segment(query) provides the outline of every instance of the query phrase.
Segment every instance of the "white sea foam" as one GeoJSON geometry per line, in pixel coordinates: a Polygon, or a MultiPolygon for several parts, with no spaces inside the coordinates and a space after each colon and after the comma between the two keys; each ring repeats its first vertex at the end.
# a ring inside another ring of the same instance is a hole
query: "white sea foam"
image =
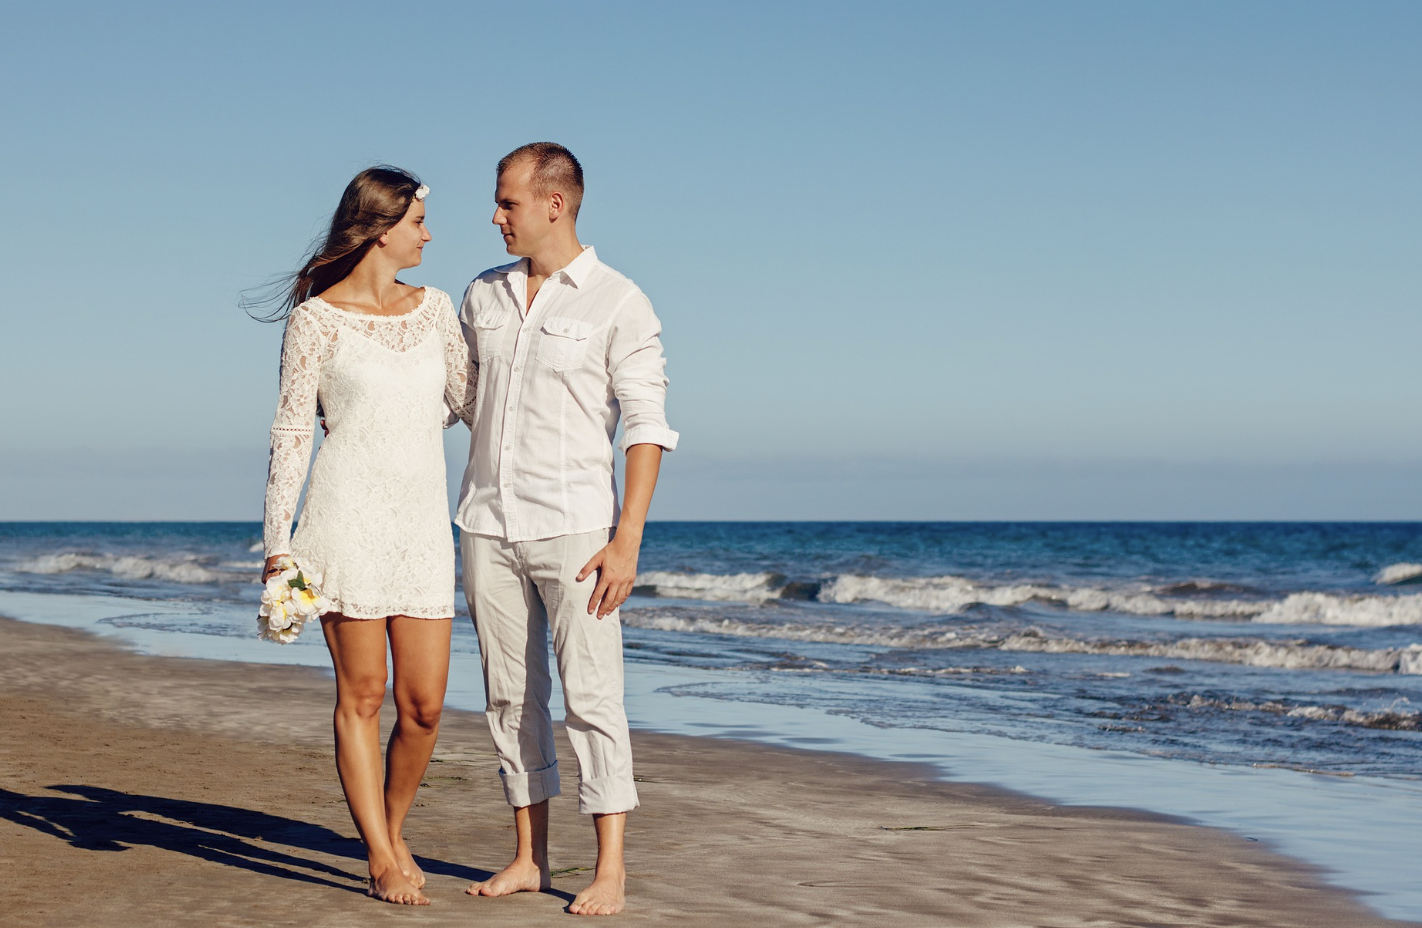
{"type": "Polygon", "coordinates": [[[1059,604],[1076,611],[1113,611],[1145,616],[1172,615],[1185,618],[1249,618],[1269,609],[1269,601],[1165,598],[1148,592],[1132,592],[1026,584],[996,586],[980,585],[962,577],[950,576],[910,578],[885,578],[855,575],[843,575],[823,584],[818,595],[820,602],[833,603],[878,602],[893,606],[941,614],[957,613],[972,605],[1017,606],[1033,601],[1059,604]]]}
{"type": "Polygon", "coordinates": [[[1225,599],[1177,599],[1161,597],[1151,593],[1138,593],[1107,591],[1090,588],[1068,590],[1062,595],[1049,597],[1076,611],[1111,611],[1144,616],[1171,615],[1182,618],[1227,619],[1248,619],[1267,609],[1269,605],[1268,601],[1225,599]]]}
{"type": "Polygon", "coordinates": [[[1309,592],[1292,594],[1254,618],[1255,622],[1281,624],[1311,624],[1377,627],[1422,624],[1422,594],[1399,596],[1341,596],[1323,593],[1309,592]]]}
{"type": "Polygon", "coordinates": [[[1376,584],[1390,585],[1406,583],[1415,580],[1422,579],[1422,564],[1403,562],[1389,565],[1378,572],[1373,579],[1376,584]]]}
{"type": "MultiPolygon", "coordinates": [[[[958,614],[974,605],[1009,607],[1038,602],[1081,612],[1109,611],[1133,615],[1263,622],[1273,624],[1321,624],[1369,627],[1422,624],[1422,594],[1407,596],[1347,596],[1308,592],[1294,593],[1282,599],[1197,598],[1164,596],[1149,590],[1113,590],[1090,587],[1062,587],[1031,583],[990,585],[951,575],[927,577],[887,577],[847,574],[822,582],[815,597],[828,604],[882,603],[889,606],[935,614],[958,614]]],[[[717,601],[763,603],[779,598],[786,586],[783,576],[769,573],[746,573],[727,575],[652,571],[639,575],[638,586],[654,587],[660,596],[717,601]]]]}
{"type": "Polygon", "coordinates": [[[649,571],[637,575],[636,586],[655,587],[658,596],[713,601],[764,602],[777,598],[783,586],[783,578],[771,573],[747,573],[720,575],[663,571],[649,571]]]}
{"type": "Polygon", "coordinates": [[[1047,636],[1033,629],[1003,636],[976,632],[847,624],[823,625],[748,622],[732,618],[663,613],[649,610],[629,610],[622,615],[625,626],[668,631],[896,648],[941,649],[993,649],[1002,651],[1058,654],[1069,653],[1198,661],[1287,669],[1323,669],[1422,674],[1422,643],[1396,649],[1363,649],[1311,643],[1301,640],[1270,640],[1251,638],[1186,638],[1168,641],[1105,640],[1047,636]]]}
{"type": "Polygon", "coordinates": [[[1313,644],[1298,640],[1290,641],[1251,639],[1188,638],[1168,642],[1116,641],[1047,637],[1031,630],[1004,638],[998,645],[1001,650],[1046,653],[1075,653],[1202,661],[1288,669],[1335,669],[1413,674],[1422,673],[1422,644],[1400,649],[1365,649],[1313,644]]]}
{"type": "Polygon", "coordinates": [[[264,541],[256,541],[249,545],[248,550],[249,553],[262,553],[265,549],[264,541]]]}
{"type": "Polygon", "coordinates": [[[955,647],[963,640],[956,631],[928,632],[847,624],[841,625],[809,625],[790,623],[760,623],[720,617],[675,615],[643,610],[630,610],[623,613],[622,622],[626,626],[676,632],[727,635],[750,638],[774,638],[822,643],[855,644],[882,647],[955,647]]]}
{"type": "Polygon", "coordinates": [[[1020,605],[1035,599],[1052,598],[1058,591],[1048,587],[1033,585],[981,586],[964,578],[953,576],[894,578],[854,575],[842,575],[823,584],[818,594],[819,601],[829,603],[879,602],[898,607],[937,613],[955,613],[975,604],[1006,606],[1020,605]]]}
{"type": "Polygon", "coordinates": [[[1386,709],[1363,711],[1340,706],[1296,705],[1275,701],[1258,702],[1242,699],[1227,700],[1197,695],[1186,704],[1189,708],[1209,708],[1233,711],[1254,711],[1318,721],[1338,722],[1366,727],[1399,730],[1417,730],[1422,727],[1422,712],[1403,709],[1397,703],[1386,709]]]}
{"type": "Polygon", "coordinates": [[[63,553],[37,556],[15,566],[18,571],[40,574],[57,574],[79,569],[103,571],[124,579],[156,579],[189,584],[205,584],[231,580],[232,576],[203,566],[191,558],[152,558],[141,556],[126,556],[63,553]]]}

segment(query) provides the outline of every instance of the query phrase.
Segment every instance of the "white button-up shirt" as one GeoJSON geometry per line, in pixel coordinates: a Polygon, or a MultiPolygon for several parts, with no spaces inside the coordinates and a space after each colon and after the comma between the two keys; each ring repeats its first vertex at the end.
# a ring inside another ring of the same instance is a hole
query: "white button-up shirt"
{"type": "Polygon", "coordinates": [[[463,531],[519,542],[598,530],[616,525],[620,510],[613,468],[613,440],[620,414],[626,417],[622,449],[641,443],[656,444],[671,452],[679,435],[668,427],[664,412],[667,381],[658,320],[648,299],[634,283],[598,260],[593,248],[589,248],[542,284],[530,312],[525,304],[528,267],[526,259],[484,272],[467,287],[460,313],[464,333],[479,361],[479,378],[470,452],[455,521],[463,531]]]}

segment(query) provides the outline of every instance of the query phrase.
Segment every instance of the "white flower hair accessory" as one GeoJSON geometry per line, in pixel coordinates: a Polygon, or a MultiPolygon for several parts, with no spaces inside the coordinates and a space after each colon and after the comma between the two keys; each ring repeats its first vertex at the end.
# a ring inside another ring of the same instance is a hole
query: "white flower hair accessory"
{"type": "Polygon", "coordinates": [[[426,185],[421,184],[416,190],[413,195],[415,200],[419,201],[423,201],[429,193],[430,188],[426,185]]]}

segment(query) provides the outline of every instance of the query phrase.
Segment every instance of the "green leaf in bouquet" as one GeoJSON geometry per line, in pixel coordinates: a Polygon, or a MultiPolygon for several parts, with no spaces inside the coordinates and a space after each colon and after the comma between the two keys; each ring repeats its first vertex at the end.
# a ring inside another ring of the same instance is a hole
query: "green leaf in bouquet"
{"type": "Polygon", "coordinates": [[[302,590],[306,590],[307,588],[303,575],[299,573],[296,577],[290,580],[288,584],[290,588],[302,590]]]}

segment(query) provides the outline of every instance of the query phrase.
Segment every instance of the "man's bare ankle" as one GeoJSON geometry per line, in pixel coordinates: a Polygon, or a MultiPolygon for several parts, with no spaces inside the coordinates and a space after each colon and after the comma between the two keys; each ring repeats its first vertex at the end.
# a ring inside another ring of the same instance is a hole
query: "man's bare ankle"
{"type": "Polygon", "coordinates": [[[471,895],[496,896],[509,895],[522,892],[538,892],[550,888],[551,884],[550,874],[546,867],[541,867],[531,858],[517,857],[503,869],[486,880],[471,884],[465,891],[471,895]]]}

